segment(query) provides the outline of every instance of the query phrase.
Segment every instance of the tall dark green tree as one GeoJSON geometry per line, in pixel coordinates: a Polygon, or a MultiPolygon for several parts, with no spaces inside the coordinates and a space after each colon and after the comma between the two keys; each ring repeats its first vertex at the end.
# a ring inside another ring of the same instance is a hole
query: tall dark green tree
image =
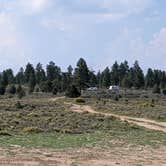
{"type": "Polygon", "coordinates": [[[24,84],[25,82],[24,69],[21,67],[19,71],[16,75],[15,79],[17,84],[24,84]]]}
{"type": "Polygon", "coordinates": [[[86,61],[82,58],[80,58],[77,64],[77,67],[75,68],[74,77],[74,84],[80,89],[86,89],[84,88],[88,87],[89,83],[89,70],[87,66],[86,61]]]}
{"type": "Polygon", "coordinates": [[[89,85],[90,87],[94,87],[97,86],[97,76],[96,76],[94,71],[90,71],[89,74],[89,85]]]}
{"type": "Polygon", "coordinates": [[[114,85],[119,85],[120,80],[119,79],[119,66],[117,62],[117,61],[113,64],[111,72],[111,83],[114,85]]]}
{"type": "Polygon", "coordinates": [[[153,88],[155,82],[153,81],[155,81],[154,78],[154,73],[152,69],[150,68],[149,68],[146,75],[145,80],[145,87],[148,88],[153,88]]]}
{"type": "Polygon", "coordinates": [[[25,82],[28,83],[29,83],[31,75],[33,75],[35,72],[34,68],[32,64],[28,63],[26,66],[25,71],[25,82]]]}
{"type": "Polygon", "coordinates": [[[14,78],[15,80],[14,76],[13,71],[12,69],[8,69],[6,70],[5,71],[7,76],[8,84],[13,84],[15,82],[14,78]]]}
{"type": "Polygon", "coordinates": [[[119,66],[119,81],[120,85],[122,85],[122,81],[126,80],[127,78],[127,77],[129,70],[129,66],[127,61],[124,61],[124,63],[121,63],[119,66]]]}
{"type": "Polygon", "coordinates": [[[133,68],[132,68],[134,73],[133,78],[134,76],[133,82],[133,86],[137,88],[139,88],[144,87],[145,83],[144,76],[143,72],[140,66],[139,65],[138,61],[135,61],[133,68]]]}
{"type": "Polygon", "coordinates": [[[36,83],[38,84],[46,80],[46,75],[41,63],[38,63],[36,67],[35,73],[36,75],[36,83]]]}
{"type": "Polygon", "coordinates": [[[111,77],[110,70],[107,66],[106,68],[102,73],[102,87],[104,88],[108,88],[110,86],[111,82],[111,77]]]}
{"type": "Polygon", "coordinates": [[[61,71],[60,67],[56,66],[54,62],[51,61],[47,66],[47,70],[46,68],[47,74],[47,79],[48,81],[52,81],[56,79],[57,80],[59,80],[61,76],[61,71]]]}
{"type": "Polygon", "coordinates": [[[1,85],[2,87],[6,87],[7,86],[9,82],[8,81],[8,76],[6,71],[3,71],[2,74],[1,81],[1,85]]]}
{"type": "Polygon", "coordinates": [[[36,84],[35,72],[32,72],[29,79],[29,92],[33,92],[36,84]]]}
{"type": "Polygon", "coordinates": [[[69,81],[68,73],[63,72],[62,74],[61,87],[61,91],[66,91],[70,84],[69,81]]]}
{"type": "Polygon", "coordinates": [[[71,65],[69,65],[67,69],[67,75],[68,79],[67,77],[68,81],[68,86],[72,84],[73,78],[73,69],[71,65]]]}

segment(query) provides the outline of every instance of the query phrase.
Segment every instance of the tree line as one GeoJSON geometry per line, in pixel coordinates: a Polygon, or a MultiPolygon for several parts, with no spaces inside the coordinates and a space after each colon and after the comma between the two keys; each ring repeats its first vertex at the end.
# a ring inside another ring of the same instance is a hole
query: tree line
{"type": "Polygon", "coordinates": [[[125,61],[119,64],[116,61],[111,67],[107,67],[102,71],[96,73],[88,68],[86,61],[81,57],[77,63],[75,70],[71,65],[68,66],[67,71],[63,72],[59,66],[57,66],[52,60],[46,67],[46,69],[43,69],[42,63],[38,63],[36,67],[29,63],[26,65],[25,69],[21,67],[17,74],[14,74],[13,70],[11,69],[4,70],[0,75],[0,94],[5,94],[6,91],[10,93],[17,93],[17,91],[21,91],[22,86],[28,87],[29,93],[36,92],[52,92],[54,95],[58,92],[64,92],[71,88],[76,88],[80,91],[89,87],[107,88],[111,85],[118,85],[125,88],[131,88],[133,87],[138,89],[141,88],[155,88],[162,89],[166,88],[166,72],[159,70],[154,70],[149,68],[146,74],[144,75],[143,71],[139,65],[138,60],[130,67],[127,61],[125,61]],[[17,84],[17,88],[15,87],[17,84]]]}

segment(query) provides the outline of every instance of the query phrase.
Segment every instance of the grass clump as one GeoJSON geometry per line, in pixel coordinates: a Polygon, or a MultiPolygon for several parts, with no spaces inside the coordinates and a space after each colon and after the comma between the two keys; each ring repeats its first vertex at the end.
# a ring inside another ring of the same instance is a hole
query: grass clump
{"type": "Polygon", "coordinates": [[[0,136],[13,136],[7,131],[0,131],[0,136]]]}
{"type": "Polygon", "coordinates": [[[43,130],[37,127],[27,127],[23,129],[23,132],[30,133],[38,133],[43,132],[43,130]]]}
{"type": "Polygon", "coordinates": [[[81,98],[77,98],[76,97],[75,102],[80,103],[85,103],[86,102],[85,99],[81,98]]]}

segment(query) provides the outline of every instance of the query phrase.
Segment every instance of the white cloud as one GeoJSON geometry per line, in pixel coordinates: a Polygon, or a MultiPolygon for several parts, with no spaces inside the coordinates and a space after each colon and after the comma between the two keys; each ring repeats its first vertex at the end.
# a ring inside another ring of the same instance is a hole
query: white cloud
{"type": "Polygon", "coordinates": [[[157,33],[153,35],[153,39],[150,41],[149,42],[146,48],[146,55],[145,53],[147,60],[148,60],[153,62],[153,66],[154,65],[159,68],[163,68],[166,69],[166,28],[162,28],[159,33],[157,33]]]}
{"type": "Polygon", "coordinates": [[[39,13],[43,11],[49,7],[51,5],[52,1],[53,0],[19,0],[19,2],[18,2],[24,13],[25,12],[27,14],[34,14],[39,13]]]}
{"type": "Polygon", "coordinates": [[[153,39],[149,42],[148,51],[147,49],[148,53],[150,51],[154,53],[162,55],[166,55],[166,28],[162,28],[159,33],[153,35],[153,39]]]}
{"type": "Polygon", "coordinates": [[[12,15],[8,13],[2,12],[4,13],[0,13],[0,52],[1,64],[7,64],[10,62],[18,64],[20,64],[23,62],[25,62],[26,58],[24,54],[24,49],[23,40],[22,42],[16,30],[16,27],[14,21],[14,15],[12,15]]]}
{"type": "Polygon", "coordinates": [[[114,11],[126,12],[131,13],[138,13],[144,10],[149,7],[152,3],[152,0],[115,0],[117,1],[113,0],[103,0],[102,3],[103,3],[103,7],[109,10],[114,11]]]}

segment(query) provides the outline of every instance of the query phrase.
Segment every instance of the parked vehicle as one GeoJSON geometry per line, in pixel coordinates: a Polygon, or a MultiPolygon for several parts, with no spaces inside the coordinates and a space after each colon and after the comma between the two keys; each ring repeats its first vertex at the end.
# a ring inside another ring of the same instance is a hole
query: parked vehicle
{"type": "Polygon", "coordinates": [[[99,89],[96,87],[90,87],[86,90],[91,91],[95,91],[99,89]]]}

